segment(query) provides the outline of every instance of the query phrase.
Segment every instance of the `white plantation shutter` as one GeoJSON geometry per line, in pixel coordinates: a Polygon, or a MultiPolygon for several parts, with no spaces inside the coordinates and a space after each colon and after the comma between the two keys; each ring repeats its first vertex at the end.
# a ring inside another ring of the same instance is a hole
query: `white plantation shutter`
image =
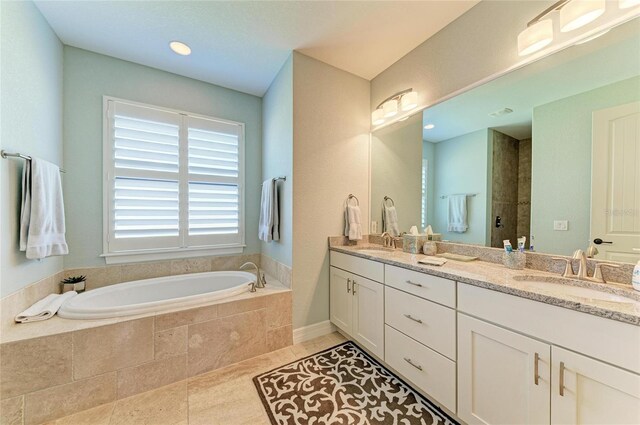
{"type": "Polygon", "coordinates": [[[106,229],[105,255],[112,253],[165,250],[174,251],[208,248],[242,246],[244,238],[242,201],[243,165],[243,125],[149,106],[108,99],[107,104],[107,120],[104,155],[106,176],[105,199],[108,207],[105,213],[106,229]]]}
{"type": "Polygon", "coordinates": [[[218,121],[192,117],[188,117],[188,149],[189,199],[188,241],[190,245],[202,245],[209,239],[214,239],[222,243],[234,243],[240,236],[240,151],[241,128],[236,125],[218,121]]]}

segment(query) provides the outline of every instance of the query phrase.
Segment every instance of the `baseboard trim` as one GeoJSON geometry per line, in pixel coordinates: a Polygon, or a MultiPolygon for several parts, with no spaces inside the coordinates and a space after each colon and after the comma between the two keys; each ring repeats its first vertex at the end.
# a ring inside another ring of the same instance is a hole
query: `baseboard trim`
{"type": "Polygon", "coordinates": [[[299,328],[293,330],[293,343],[296,344],[315,338],[332,333],[336,331],[336,327],[328,320],[321,322],[299,328]]]}

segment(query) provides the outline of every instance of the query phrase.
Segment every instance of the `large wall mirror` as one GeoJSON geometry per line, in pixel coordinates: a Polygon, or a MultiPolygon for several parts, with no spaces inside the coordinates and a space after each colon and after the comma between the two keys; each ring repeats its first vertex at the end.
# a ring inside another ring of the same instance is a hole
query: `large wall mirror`
{"type": "Polygon", "coordinates": [[[640,261],[640,101],[640,19],[634,19],[593,40],[563,50],[433,106],[403,121],[374,132],[371,139],[371,233],[390,231],[389,208],[394,207],[398,230],[406,233],[413,224],[421,229],[429,225],[447,241],[502,247],[506,238],[515,246],[517,237],[527,236],[527,249],[532,241],[535,251],[567,255],[579,248],[585,250],[592,244],[598,249],[596,258],[627,262],[640,261]]]}

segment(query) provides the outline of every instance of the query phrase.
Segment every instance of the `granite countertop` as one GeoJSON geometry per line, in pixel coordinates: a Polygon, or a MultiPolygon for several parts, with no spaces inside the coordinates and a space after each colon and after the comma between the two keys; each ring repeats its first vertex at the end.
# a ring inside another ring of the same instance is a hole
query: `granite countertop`
{"type": "Polygon", "coordinates": [[[420,264],[417,261],[426,256],[419,254],[411,254],[398,250],[383,249],[380,245],[369,244],[353,246],[331,246],[330,250],[432,275],[524,298],[586,313],[634,325],[640,327],[640,292],[636,291],[629,285],[611,283],[603,284],[561,278],[556,274],[531,269],[515,270],[508,269],[502,265],[483,261],[462,262],[450,260],[443,266],[432,266],[420,264]],[[567,293],[566,285],[588,288],[627,298],[624,302],[602,300],[567,293]],[[537,284],[534,288],[523,276],[532,277],[536,280],[554,282],[541,288],[537,284]],[[380,251],[372,252],[373,248],[380,251]]]}

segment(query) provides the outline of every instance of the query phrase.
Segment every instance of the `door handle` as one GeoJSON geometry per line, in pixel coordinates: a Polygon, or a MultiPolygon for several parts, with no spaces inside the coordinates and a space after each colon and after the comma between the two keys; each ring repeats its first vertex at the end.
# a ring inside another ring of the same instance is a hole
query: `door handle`
{"type": "Polygon", "coordinates": [[[354,279],[352,282],[353,286],[352,284],[352,295],[356,296],[356,285],[357,283],[354,279]]]}
{"type": "Polygon", "coordinates": [[[351,279],[347,279],[347,293],[350,293],[351,289],[351,279]]]}
{"type": "Polygon", "coordinates": [[[535,385],[539,385],[539,355],[536,351],[536,353],[534,353],[534,383],[535,385]]]}
{"type": "Polygon", "coordinates": [[[560,396],[564,396],[564,375],[565,367],[564,362],[560,362],[559,371],[559,394],[560,396]]]}
{"type": "Polygon", "coordinates": [[[423,370],[422,366],[416,364],[409,358],[404,358],[405,361],[415,368],[421,371],[423,370]]]}
{"type": "Polygon", "coordinates": [[[600,238],[596,238],[592,241],[597,245],[604,244],[613,244],[613,242],[611,241],[605,241],[600,238]]]}
{"type": "Polygon", "coordinates": [[[409,314],[404,314],[405,317],[411,320],[420,324],[424,323],[423,322],[421,319],[417,319],[413,317],[409,314]]]}

